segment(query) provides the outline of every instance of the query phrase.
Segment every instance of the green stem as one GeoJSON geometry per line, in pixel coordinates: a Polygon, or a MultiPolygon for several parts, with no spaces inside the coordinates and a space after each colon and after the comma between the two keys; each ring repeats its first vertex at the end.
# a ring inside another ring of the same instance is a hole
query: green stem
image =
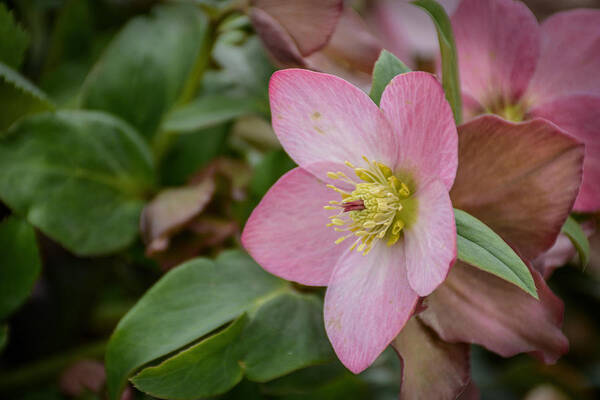
{"type": "Polygon", "coordinates": [[[67,353],[48,358],[9,372],[4,372],[0,373],[0,393],[5,393],[23,387],[30,387],[38,383],[51,380],[57,376],[67,367],[78,360],[91,358],[94,359],[103,358],[108,341],[107,339],[82,346],[67,353]]]}

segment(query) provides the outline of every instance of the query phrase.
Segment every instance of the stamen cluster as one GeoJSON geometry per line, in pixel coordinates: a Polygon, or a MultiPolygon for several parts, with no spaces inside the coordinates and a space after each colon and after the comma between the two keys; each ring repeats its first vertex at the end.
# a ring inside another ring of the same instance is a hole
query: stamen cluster
{"type": "Polygon", "coordinates": [[[346,165],[353,169],[360,181],[355,181],[342,172],[327,172],[328,177],[332,179],[338,179],[353,186],[354,190],[350,192],[332,185],[326,185],[342,196],[342,201],[330,201],[324,208],[330,210],[338,210],[337,214],[330,216],[330,222],[326,225],[346,234],[334,242],[338,244],[351,237],[357,237],[350,250],[355,248],[364,255],[369,253],[377,239],[386,239],[388,246],[395,244],[399,239],[405,223],[399,216],[399,212],[403,209],[402,200],[411,196],[408,186],[397,178],[389,167],[381,163],[369,160],[363,157],[369,168],[356,167],[346,160],[346,165]]]}

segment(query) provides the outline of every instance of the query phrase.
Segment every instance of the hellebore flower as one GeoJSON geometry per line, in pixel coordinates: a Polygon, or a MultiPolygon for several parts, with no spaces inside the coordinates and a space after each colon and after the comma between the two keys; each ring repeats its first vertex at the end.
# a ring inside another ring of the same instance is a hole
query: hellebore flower
{"type": "Polygon", "coordinates": [[[381,47],[377,39],[371,34],[359,15],[350,8],[343,8],[343,0],[303,0],[282,2],[278,0],[254,0],[249,12],[254,27],[275,63],[284,68],[297,67],[335,74],[348,80],[362,88],[366,88],[370,85],[372,69],[381,51],[381,47]],[[306,33],[300,29],[310,27],[306,33]]]}
{"type": "Polygon", "coordinates": [[[495,113],[508,120],[519,121],[542,117],[556,124],[573,137],[584,143],[586,148],[582,186],[573,209],[582,212],[600,210],[600,10],[575,10],[558,13],[545,20],[540,26],[533,15],[522,2],[510,0],[463,0],[452,17],[452,21],[457,47],[466,118],[483,113],[495,113]]]}
{"type": "Polygon", "coordinates": [[[269,86],[273,127],[283,147],[299,166],[286,174],[271,188],[249,218],[242,236],[243,245],[260,265],[273,274],[305,285],[328,286],[325,297],[324,315],[327,334],[340,360],[355,374],[367,368],[397,335],[413,313],[420,297],[429,295],[445,278],[456,257],[456,233],[453,211],[448,192],[454,180],[457,166],[458,139],[451,111],[440,85],[434,76],[423,72],[412,72],[395,77],[384,91],[379,109],[365,93],[338,77],[304,70],[291,69],[275,72],[269,86]]]}
{"type": "MultiPolygon", "coordinates": [[[[455,399],[469,382],[469,343],[478,344],[506,358],[527,351],[548,364],[554,362],[568,350],[568,341],[561,331],[563,304],[550,290],[540,273],[530,268],[539,296],[538,301],[517,287],[493,275],[459,261],[453,267],[445,282],[423,301],[424,310],[411,319],[392,344],[404,362],[401,399],[420,398],[455,399]]],[[[459,165],[456,178],[450,194],[454,206],[470,213],[488,225],[506,241],[526,260],[534,259],[551,247],[571,209],[580,187],[584,147],[553,124],[541,119],[520,123],[513,123],[492,115],[485,115],[459,126],[459,165]]]]}
{"type": "MultiPolygon", "coordinates": [[[[438,37],[435,26],[429,15],[422,9],[412,4],[410,0],[379,0],[371,3],[367,11],[366,21],[369,27],[379,39],[385,48],[394,54],[411,68],[426,66],[430,69],[435,68],[435,61],[439,53],[438,37]]],[[[447,13],[451,14],[458,6],[459,0],[438,0],[439,4],[443,6],[447,13]]]]}

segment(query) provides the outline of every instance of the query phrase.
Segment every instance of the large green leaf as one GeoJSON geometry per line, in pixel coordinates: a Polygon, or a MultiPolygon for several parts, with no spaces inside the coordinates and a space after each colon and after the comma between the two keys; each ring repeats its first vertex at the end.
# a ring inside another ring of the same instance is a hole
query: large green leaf
{"type": "Polygon", "coordinates": [[[425,10],[430,16],[436,27],[441,55],[442,79],[442,83],[446,97],[453,111],[456,124],[460,124],[462,120],[462,99],[459,75],[457,52],[450,19],[442,6],[436,0],[414,0],[413,4],[425,10]]]}
{"type": "Polygon", "coordinates": [[[18,69],[22,62],[26,50],[29,43],[29,36],[16,22],[11,12],[6,8],[5,4],[0,3],[0,61],[13,68],[18,69]]]}
{"type": "Polygon", "coordinates": [[[0,131],[8,127],[15,121],[22,116],[54,108],[44,93],[24,77],[7,65],[0,62],[0,131]]]}
{"type": "Polygon", "coordinates": [[[82,106],[86,108],[105,110],[117,115],[129,122],[148,138],[152,138],[165,113],[174,105],[181,94],[195,66],[197,57],[204,54],[203,49],[206,43],[208,21],[206,17],[198,8],[188,4],[162,5],[155,8],[151,16],[138,17],[130,21],[109,46],[86,80],[82,95],[82,106]]]}
{"type": "Polygon", "coordinates": [[[162,126],[163,130],[185,133],[196,132],[197,130],[207,128],[225,122],[229,121],[242,115],[252,113],[255,108],[253,102],[247,99],[220,95],[206,95],[198,98],[194,101],[180,108],[173,110],[167,117],[162,126]]]}
{"type": "Polygon", "coordinates": [[[220,394],[230,389],[241,380],[244,374],[249,380],[261,382],[267,381],[304,367],[326,361],[332,357],[331,348],[325,336],[322,315],[322,303],[315,295],[302,295],[290,291],[279,295],[262,304],[245,322],[245,318],[236,321],[232,326],[165,361],[157,366],[145,369],[132,379],[138,389],[160,398],[177,399],[192,399],[220,394]]]}
{"type": "Polygon", "coordinates": [[[21,305],[24,300],[28,297],[39,274],[41,266],[34,230],[25,220],[12,216],[0,223],[0,320],[4,319],[21,305]]]}
{"type": "Polygon", "coordinates": [[[374,102],[379,105],[381,97],[385,88],[396,75],[408,72],[411,70],[403,62],[387,50],[382,50],[374,66],[371,89],[369,95],[374,102]]]}
{"type": "Polygon", "coordinates": [[[147,146],[135,131],[119,120],[102,113],[78,111],[64,111],[56,113],[44,113],[25,118],[13,126],[0,141],[0,198],[19,215],[23,215],[34,226],[78,255],[95,255],[113,252],[124,248],[134,240],[138,233],[139,214],[144,204],[144,199],[153,182],[153,168],[150,154],[147,146]]]}
{"type": "Polygon", "coordinates": [[[562,232],[569,238],[574,246],[577,250],[581,264],[585,267],[589,261],[590,245],[587,237],[585,233],[577,221],[573,217],[569,216],[566,221],[562,228],[562,232]]]}
{"type": "Polygon", "coordinates": [[[532,296],[538,298],[536,287],[530,271],[521,258],[500,237],[481,221],[461,210],[454,209],[457,233],[458,258],[467,263],[499,277],[519,287],[532,296]]]}
{"type": "Polygon", "coordinates": [[[168,273],[153,287],[149,290],[121,321],[114,332],[108,347],[106,357],[107,379],[109,399],[116,400],[130,374],[144,364],[168,354],[189,344],[280,293],[289,290],[286,283],[270,275],[260,268],[248,255],[238,251],[223,252],[214,262],[208,259],[196,259],[179,266],[168,273]]]}

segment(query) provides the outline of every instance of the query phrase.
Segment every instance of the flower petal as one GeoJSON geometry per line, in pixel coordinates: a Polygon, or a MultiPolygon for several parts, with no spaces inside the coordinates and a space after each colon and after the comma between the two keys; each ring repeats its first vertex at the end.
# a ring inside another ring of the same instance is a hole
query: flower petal
{"type": "MultiPolygon", "coordinates": [[[[598,95],[579,94],[556,98],[555,100],[541,105],[531,111],[531,115],[544,118],[553,122],[563,129],[571,136],[585,144],[585,154],[583,170],[583,178],[580,191],[574,206],[576,211],[585,212],[592,212],[600,209],[600,91],[598,95]]],[[[597,42],[600,43],[600,35],[597,42]]],[[[598,27],[600,31],[600,21],[598,27]]]]}
{"type": "Polygon", "coordinates": [[[379,42],[370,32],[358,13],[351,8],[345,8],[337,25],[336,29],[329,42],[322,50],[307,57],[307,61],[311,69],[330,73],[348,80],[361,88],[370,87],[372,70],[378,58],[382,48],[379,42]]]}
{"type": "Polygon", "coordinates": [[[457,344],[444,342],[430,328],[426,326],[415,316],[409,320],[400,333],[392,343],[392,345],[402,360],[402,378],[400,400],[413,399],[423,399],[454,400],[461,394],[470,381],[470,374],[469,345],[462,343],[457,344]]]}
{"type": "Polygon", "coordinates": [[[252,5],[262,10],[279,22],[295,41],[302,55],[306,56],[322,48],[327,42],[334,31],[339,17],[343,8],[343,0],[299,0],[291,1],[269,0],[252,0],[252,5]]]}
{"type": "Polygon", "coordinates": [[[455,177],[457,164],[458,138],[451,108],[446,100],[442,87],[433,75],[423,72],[409,72],[395,77],[385,89],[381,99],[381,108],[392,127],[398,137],[399,157],[396,169],[408,170],[414,174],[417,181],[425,182],[430,179],[438,179],[444,183],[449,191],[455,177]]]}
{"type": "Polygon", "coordinates": [[[350,250],[341,257],[336,266],[326,292],[324,314],[327,333],[335,351],[342,363],[354,373],[359,373],[370,365],[398,334],[412,314],[418,301],[418,295],[410,289],[402,261],[403,257],[401,244],[389,247],[379,241],[367,256],[363,256],[360,252],[350,250]]]}
{"type": "Polygon", "coordinates": [[[418,202],[418,215],[413,225],[405,228],[404,241],[406,265],[409,282],[413,290],[421,296],[427,296],[443,282],[456,258],[457,251],[456,242],[456,229],[452,204],[447,189],[440,181],[432,181],[415,194],[418,202]]]}
{"type": "Polygon", "coordinates": [[[526,259],[532,259],[552,246],[570,211],[578,191],[582,172],[583,147],[554,125],[541,119],[515,124],[487,114],[459,127],[459,167],[454,186],[450,193],[454,207],[464,210],[481,220],[514,246],[526,259]]]}
{"type": "Polygon", "coordinates": [[[271,15],[259,8],[253,7],[250,11],[250,16],[253,26],[266,48],[279,65],[284,66],[298,66],[305,67],[306,63],[296,44],[288,33],[281,25],[278,21],[274,19],[271,15]]]}
{"type": "Polygon", "coordinates": [[[463,0],[451,20],[458,53],[460,78],[463,90],[477,100],[486,108],[498,101],[515,101],[523,94],[534,72],[539,53],[540,41],[539,27],[534,15],[523,3],[512,0],[463,0]]]}
{"type": "Polygon", "coordinates": [[[358,163],[362,163],[362,155],[390,166],[395,164],[398,149],[396,138],[380,110],[364,92],[342,79],[331,75],[298,69],[276,71],[271,78],[269,89],[273,128],[286,152],[302,167],[324,179],[327,170],[323,168],[323,163],[342,163],[347,160],[358,163]]]}
{"type": "Polygon", "coordinates": [[[333,213],[322,208],[331,200],[339,200],[339,195],[328,188],[311,174],[300,168],[295,168],[286,174],[275,183],[254,210],[247,222],[242,235],[242,244],[254,259],[266,270],[280,277],[307,285],[323,286],[328,284],[333,269],[338,259],[347,247],[342,244],[336,246],[334,242],[341,234],[325,226],[329,221],[327,217],[333,213]]]}
{"type": "MultiPolygon", "coordinates": [[[[408,1],[388,0],[380,0],[371,4],[370,17],[368,21],[371,28],[384,43],[386,48],[411,67],[415,67],[417,58],[427,61],[433,60],[439,52],[438,39],[434,23],[425,11],[413,5],[408,1]]],[[[459,0],[441,0],[437,2],[443,6],[448,14],[452,14],[458,6],[459,0]]]]}
{"type": "Polygon", "coordinates": [[[443,340],[451,342],[461,342],[478,344],[505,357],[509,357],[522,352],[529,352],[547,363],[553,363],[568,350],[568,341],[560,329],[562,322],[564,306],[560,299],[553,294],[537,271],[530,269],[538,291],[539,301],[516,286],[488,273],[461,262],[457,262],[445,283],[426,299],[427,309],[418,316],[438,333],[443,340]]]}
{"type": "Polygon", "coordinates": [[[600,10],[579,9],[555,14],[546,20],[541,26],[542,40],[540,58],[528,92],[535,104],[549,101],[558,96],[562,96],[579,92],[585,92],[600,95],[600,30],[600,10]]]}

